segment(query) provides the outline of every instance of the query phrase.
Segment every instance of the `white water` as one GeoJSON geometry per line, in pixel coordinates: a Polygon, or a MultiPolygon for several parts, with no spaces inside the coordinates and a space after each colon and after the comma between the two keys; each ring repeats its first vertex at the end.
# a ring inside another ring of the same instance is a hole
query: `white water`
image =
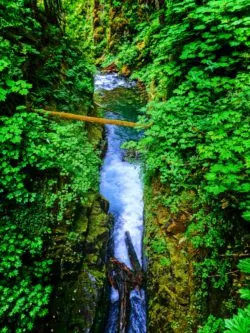
{"type": "Polygon", "coordinates": [[[140,165],[132,164],[122,160],[122,155],[119,146],[121,140],[119,140],[119,135],[116,134],[114,126],[110,125],[108,128],[108,132],[107,136],[108,140],[108,148],[102,170],[102,176],[100,190],[103,196],[109,200],[110,204],[110,211],[115,218],[115,224],[113,236],[114,242],[114,256],[127,265],[131,267],[125,243],[125,232],[129,230],[138,258],[142,264],[142,246],[141,242],[143,223],[143,196],[142,183],[140,177],[140,165]]]}
{"type": "Polygon", "coordinates": [[[95,76],[95,90],[102,90],[100,89],[107,90],[112,90],[119,87],[130,88],[136,85],[134,81],[130,81],[126,80],[122,77],[115,73],[110,73],[112,74],[100,74],[95,76]]]}
{"type": "MultiPolygon", "coordinates": [[[[131,138],[128,130],[123,128],[112,125],[106,125],[106,135],[108,143],[108,147],[101,172],[100,193],[110,202],[110,212],[114,218],[113,236],[112,234],[114,256],[120,261],[131,267],[125,242],[125,232],[129,231],[136,252],[141,265],[142,263],[142,246],[143,224],[143,187],[141,177],[141,170],[138,162],[130,163],[123,160],[123,152],[120,145],[125,141],[131,138]]],[[[145,295],[143,290],[140,292],[133,290],[130,295],[131,311],[129,332],[138,332],[142,333],[146,332],[146,314],[145,295]]],[[[105,75],[98,75],[95,80],[95,89],[105,92],[105,90],[110,91],[122,87],[127,89],[131,88],[134,84],[123,79],[116,74],[109,74],[105,75]]],[[[109,327],[106,331],[112,333],[116,331],[114,321],[117,320],[117,309],[111,309],[109,323],[109,327]]],[[[110,297],[112,303],[116,303],[119,297],[117,290],[112,289],[110,297]]],[[[114,117],[113,113],[108,113],[109,117],[114,117]]]]}

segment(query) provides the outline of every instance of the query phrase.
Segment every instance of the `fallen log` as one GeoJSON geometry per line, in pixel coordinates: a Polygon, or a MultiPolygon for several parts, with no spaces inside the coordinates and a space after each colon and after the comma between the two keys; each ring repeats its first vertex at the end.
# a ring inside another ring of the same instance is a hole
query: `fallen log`
{"type": "Polygon", "coordinates": [[[112,287],[118,290],[119,296],[119,316],[118,333],[124,333],[126,332],[129,320],[129,311],[130,313],[129,304],[129,298],[131,290],[136,289],[134,288],[140,289],[142,285],[143,281],[143,272],[131,239],[129,232],[125,232],[125,241],[131,264],[132,270],[125,264],[119,261],[117,258],[113,257],[110,258],[108,264],[108,275],[109,281],[112,287]]]}
{"type": "Polygon", "coordinates": [[[118,290],[119,296],[119,314],[118,333],[125,333],[127,326],[129,318],[129,296],[131,288],[131,282],[133,279],[133,274],[132,270],[128,266],[121,262],[116,258],[112,257],[109,261],[109,265],[108,269],[109,279],[112,287],[118,290]]]}
{"type": "Polygon", "coordinates": [[[142,269],[140,263],[133,245],[130,233],[127,230],[125,233],[125,241],[128,252],[129,257],[132,267],[135,272],[141,272],[142,269]]]}
{"type": "Polygon", "coordinates": [[[124,283],[120,286],[119,290],[120,302],[119,321],[119,333],[125,333],[128,325],[129,319],[129,298],[130,290],[128,284],[129,283],[124,283]]]}
{"type": "Polygon", "coordinates": [[[87,122],[103,124],[109,124],[121,126],[130,127],[146,127],[143,125],[141,125],[137,123],[123,120],[111,119],[102,118],[96,117],[92,117],[88,116],[80,115],[64,112],[55,111],[51,111],[40,109],[35,109],[34,111],[52,116],[56,116],[62,118],[71,120],[75,120],[87,122]]]}

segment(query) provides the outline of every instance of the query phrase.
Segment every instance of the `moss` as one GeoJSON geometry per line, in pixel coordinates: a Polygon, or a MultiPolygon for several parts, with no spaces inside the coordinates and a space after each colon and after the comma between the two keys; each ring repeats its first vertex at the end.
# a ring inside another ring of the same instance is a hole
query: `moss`
{"type": "Polygon", "coordinates": [[[152,188],[145,186],[145,236],[144,243],[146,255],[148,259],[147,276],[147,290],[149,297],[148,322],[149,326],[149,332],[157,331],[161,327],[163,332],[172,332],[176,333],[183,332],[187,333],[194,331],[199,319],[199,313],[196,308],[198,300],[196,296],[196,292],[198,285],[193,272],[194,253],[191,245],[186,239],[184,233],[186,228],[180,228],[180,225],[185,225],[180,215],[174,216],[158,201],[159,193],[163,190],[155,180],[152,188]],[[178,227],[168,229],[174,223],[178,227]]]}
{"type": "Polygon", "coordinates": [[[108,204],[99,194],[93,194],[89,196],[88,204],[79,207],[73,225],[69,225],[62,223],[55,228],[48,246],[47,252],[47,256],[53,260],[54,264],[53,272],[51,279],[54,289],[53,299],[50,306],[49,317],[45,325],[44,331],[53,330],[55,332],[88,332],[93,325],[97,312],[99,321],[106,315],[104,306],[98,313],[98,305],[104,297],[106,285],[105,256],[109,233],[109,218],[107,214],[108,204]]]}
{"type": "Polygon", "coordinates": [[[88,217],[86,215],[82,214],[80,214],[80,215],[76,222],[75,227],[75,231],[78,233],[85,233],[87,232],[88,224],[88,217]]]}
{"type": "Polygon", "coordinates": [[[103,126],[95,124],[88,124],[87,127],[88,133],[88,137],[90,141],[94,146],[94,147],[98,147],[103,138],[103,126]]]}

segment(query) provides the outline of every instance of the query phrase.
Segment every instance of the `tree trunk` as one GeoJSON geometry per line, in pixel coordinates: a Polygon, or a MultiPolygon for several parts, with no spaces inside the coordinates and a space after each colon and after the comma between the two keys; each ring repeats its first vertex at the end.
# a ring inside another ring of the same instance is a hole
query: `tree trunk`
{"type": "Polygon", "coordinates": [[[120,305],[119,312],[119,318],[118,333],[126,333],[128,326],[130,309],[129,302],[130,291],[136,288],[138,289],[142,286],[143,280],[143,275],[142,268],[139,261],[130,236],[129,232],[125,232],[125,240],[132,268],[131,269],[126,265],[118,260],[117,258],[111,257],[108,264],[108,275],[109,281],[112,287],[118,290],[119,294],[119,301],[120,305]]]}

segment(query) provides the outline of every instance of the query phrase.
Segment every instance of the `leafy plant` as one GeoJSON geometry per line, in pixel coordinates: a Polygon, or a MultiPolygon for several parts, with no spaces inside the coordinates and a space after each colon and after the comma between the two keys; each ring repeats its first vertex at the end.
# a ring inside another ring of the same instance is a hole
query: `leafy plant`
{"type": "Polygon", "coordinates": [[[216,333],[223,332],[224,328],[224,324],[223,319],[214,317],[213,315],[210,315],[207,320],[205,325],[201,328],[199,328],[198,333],[216,333]]]}
{"type": "MultiPolygon", "coordinates": [[[[250,304],[249,304],[243,309],[238,309],[238,311],[236,315],[235,315],[230,319],[226,319],[225,321],[225,325],[226,329],[225,332],[230,333],[237,333],[250,332],[250,304]]],[[[238,265],[239,269],[244,273],[246,274],[250,274],[250,258],[246,258],[248,259],[240,260],[240,261],[238,265]]],[[[249,282],[248,280],[247,287],[248,288],[244,288],[240,289],[241,298],[249,302],[250,300],[250,287],[249,282]]]]}
{"type": "Polygon", "coordinates": [[[0,7],[1,35],[0,40],[0,107],[1,111],[0,124],[0,233],[1,237],[0,254],[0,315],[1,319],[0,332],[25,332],[35,330],[37,319],[47,315],[52,289],[50,278],[53,263],[46,258],[46,249],[53,227],[62,221],[71,225],[78,205],[87,203],[90,192],[97,190],[99,159],[88,139],[86,129],[83,124],[69,123],[47,118],[33,112],[34,108],[50,108],[76,112],[87,113],[92,105],[93,81],[92,74],[94,70],[91,52],[87,53],[82,43],[79,47],[76,37],[72,32],[72,26],[65,18],[62,1],[13,1],[1,0],[0,7]]]}

